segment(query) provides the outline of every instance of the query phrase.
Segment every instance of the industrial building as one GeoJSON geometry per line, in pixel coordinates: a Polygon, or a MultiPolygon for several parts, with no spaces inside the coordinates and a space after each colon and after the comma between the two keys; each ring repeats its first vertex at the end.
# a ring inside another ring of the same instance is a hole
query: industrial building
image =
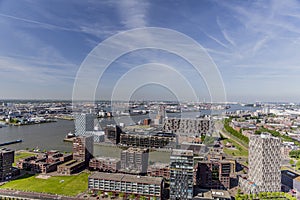
{"type": "Polygon", "coordinates": [[[185,199],[192,199],[193,197],[193,151],[189,150],[184,150],[174,149],[171,154],[170,159],[170,200],[185,199]]]}

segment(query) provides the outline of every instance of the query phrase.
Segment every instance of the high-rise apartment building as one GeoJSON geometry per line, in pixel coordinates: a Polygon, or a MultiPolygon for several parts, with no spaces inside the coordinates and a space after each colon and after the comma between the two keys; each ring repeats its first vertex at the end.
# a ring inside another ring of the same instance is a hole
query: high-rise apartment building
{"type": "Polygon", "coordinates": [[[73,159],[79,161],[84,161],[88,163],[89,161],[93,156],[93,147],[94,143],[93,136],[80,136],[73,139],[73,159]]]}
{"type": "Polygon", "coordinates": [[[281,139],[265,134],[259,135],[253,135],[250,137],[249,148],[249,175],[248,180],[254,183],[254,187],[251,189],[256,191],[248,191],[252,193],[263,192],[277,192],[281,191],[281,156],[280,151],[281,143],[281,139]]]}
{"type": "Polygon", "coordinates": [[[0,149],[0,181],[6,181],[12,178],[12,165],[14,161],[14,151],[12,150],[7,149],[3,148],[4,149],[0,149]]]}
{"type": "Polygon", "coordinates": [[[86,132],[93,131],[94,131],[94,123],[95,115],[93,114],[87,113],[82,113],[80,114],[76,114],[74,115],[75,119],[75,133],[77,136],[81,136],[86,135],[86,132]]]}
{"type": "Polygon", "coordinates": [[[193,197],[193,151],[189,150],[184,150],[174,149],[172,152],[170,159],[170,199],[173,200],[188,199],[192,199],[193,197]]]}
{"type": "Polygon", "coordinates": [[[120,136],[122,132],[122,129],[117,125],[107,125],[105,129],[105,134],[108,140],[112,142],[114,144],[119,144],[120,142],[120,136]]]}
{"type": "Polygon", "coordinates": [[[148,163],[149,153],[149,149],[145,149],[137,148],[130,147],[130,148],[121,152],[121,171],[124,172],[134,174],[145,174],[147,173],[148,163]]]}

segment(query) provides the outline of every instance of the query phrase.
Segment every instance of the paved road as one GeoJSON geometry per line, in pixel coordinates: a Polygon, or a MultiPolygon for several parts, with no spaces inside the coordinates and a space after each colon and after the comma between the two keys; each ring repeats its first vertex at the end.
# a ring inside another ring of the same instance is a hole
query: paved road
{"type": "Polygon", "coordinates": [[[27,192],[12,190],[4,189],[0,189],[0,196],[13,197],[18,197],[24,199],[24,198],[31,199],[36,199],[51,200],[55,199],[68,200],[80,200],[84,198],[74,197],[69,197],[58,195],[54,195],[41,193],[33,192],[27,192]]]}

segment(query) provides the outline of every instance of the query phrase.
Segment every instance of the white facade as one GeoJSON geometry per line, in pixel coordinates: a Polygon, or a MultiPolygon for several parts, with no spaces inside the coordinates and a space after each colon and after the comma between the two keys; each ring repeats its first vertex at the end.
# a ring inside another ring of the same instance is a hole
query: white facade
{"type": "MultiPolygon", "coordinates": [[[[249,148],[249,180],[255,184],[256,188],[256,192],[277,192],[281,191],[281,171],[280,167],[281,161],[281,154],[280,150],[281,144],[281,139],[279,138],[273,137],[269,135],[261,134],[263,135],[253,135],[250,137],[249,148]]],[[[253,190],[248,192],[254,192],[253,190]]]]}
{"type": "Polygon", "coordinates": [[[94,131],[94,121],[95,117],[94,114],[85,114],[81,113],[83,114],[76,114],[74,115],[75,119],[75,134],[78,136],[84,136],[87,131],[94,131]]]}

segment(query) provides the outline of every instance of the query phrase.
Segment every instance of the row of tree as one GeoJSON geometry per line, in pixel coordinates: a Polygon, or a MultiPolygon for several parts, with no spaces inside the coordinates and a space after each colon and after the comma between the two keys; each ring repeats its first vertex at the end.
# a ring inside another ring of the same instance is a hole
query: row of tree
{"type": "Polygon", "coordinates": [[[293,150],[289,152],[289,155],[290,157],[299,159],[300,157],[300,150],[293,150]]]}
{"type": "Polygon", "coordinates": [[[227,118],[229,119],[225,119],[224,126],[225,130],[235,137],[244,142],[247,144],[249,144],[249,138],[245,136],[241,133],[237,131],[234,129],[229,125],[232,120],[232,118],[227,118]]]}
{"type": "Polygon", "coordinates": [[[282,138],[283,141],[292,142],[293,142],[298,146],[300,146],[300,143],[296,140],[292,138],[287,135],[281,134],[277,131],[276,130],[272,130],[262,127],[258,130],[254,132],[256,133],[254,134],[261,134],[263,132],[267,132],[271,134],[271,135],[275,137],[279,137],[282,138]]]}
{"type": "Polygon", "coordinates": [[[254,194],[242,194],[238,193],[235,197],[236,200],[265,200],[263,199],[270,200],[289,200],[297,200],[295,196],[294,198],[291,194],[282,192],[260,192],[262,193],[254,194]]]}
{"type": "MultiPolygon", "coordinates": [[[[127,196],[128,198],[133,200],[134,199],[145,200],[148,198],[144,196],[139,196],[138,198],[134,195],[136,194],[129,194],[131,195],[127,196]]],[[[125,197],[125,193],[121,192],[117,194],[115,194],[115,195],[122,199],[126,198],[125,197]]],[[[113,192],[109,191],[111,192],[107,192],[107,196],[111,199],[113,195],[113,192]]],[[[100,197],[104,195],[104,192],[100,190],[101,191],[98,191],[97,195],[100,197]]],[[[152,197],[153,200],[157,199],[155,198],[157,197],[152,197]]]]}

